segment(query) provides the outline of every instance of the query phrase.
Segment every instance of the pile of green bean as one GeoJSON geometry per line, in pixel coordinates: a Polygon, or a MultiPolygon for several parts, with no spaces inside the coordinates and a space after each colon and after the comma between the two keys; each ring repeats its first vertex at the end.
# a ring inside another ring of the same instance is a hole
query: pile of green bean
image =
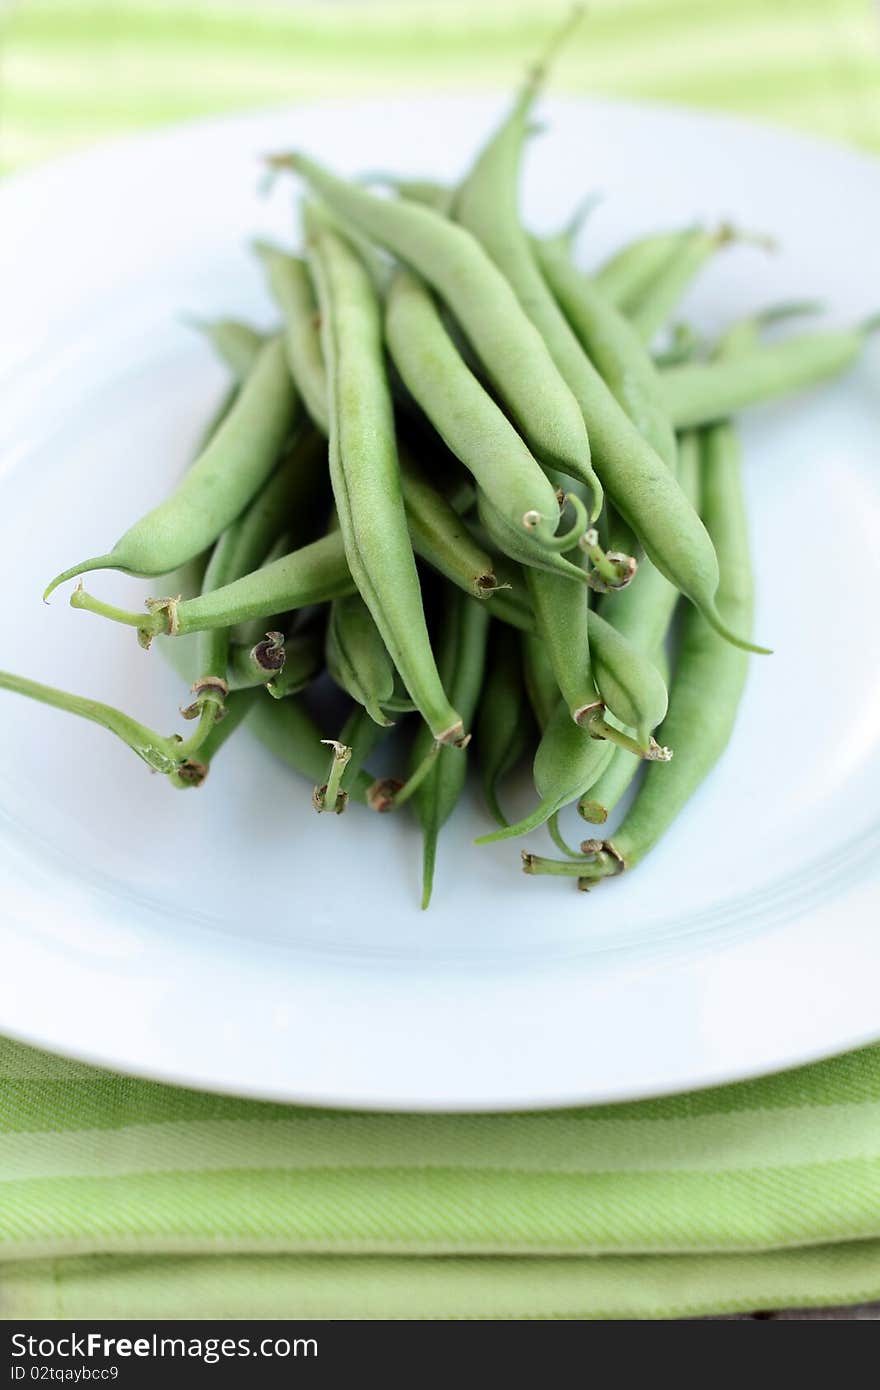
{"type": "Polygon", "coordinates": [[[155,642],[189,675],[191,734],[163,736],[109,706],[0,672],[0,685],[104,725],[176,787],[199,786],[226,740],[243,724],[312,784],[316,811],[341,813],[352,798],[372,812],[394,813],[410,801],[424,837],[424,907],[431,895],[438,836],[464,790],[469,755],[476,753],[486,808],[497,826],[476,843],[513,839],[546,825],[561,857],[523,853],[526,873],[571,876],[584,889],[641,861],[717,761],[733,728],[752,643],[752,584],[734,413],[753,404],[827,380],[855,361],[870,325],[764,339],[765,325],[800,305],[753,315],[735,324],[711,350],[674,320],[680,301],[709,258],[738,238],[731,230],[691,226],[638,238],[589,275],[571,255],[582,214],[555,238],[533,238],[519,218],[519,172],[545,65],[536,68],[458,186],[389,178],[348,182],[299,152],[271,159],[275,171],[294,171],[304,189],[302,249],[256,246],[281,322],[268,334],[229,319],[202,326],[230,372],[231,385],[180,485],[103,554],[62,571],[45,592],[77,577],[71,605],[134,628],[144,648],[155,642]],[[142,613],[121,610],[85,591],[82,575],[107,568],[160,581],[142,613]],[[614,834],[568,847],[556,818],[573,802],[596,836],[639,774],[641,782],[614,834]],[[502,807],[504,781],[526,756],[532,756],[535,809],[511,825],[502,807]],[[374,777],[366,766],[391,726],[405,733],[390,745],[406,776],[374,777]]]}

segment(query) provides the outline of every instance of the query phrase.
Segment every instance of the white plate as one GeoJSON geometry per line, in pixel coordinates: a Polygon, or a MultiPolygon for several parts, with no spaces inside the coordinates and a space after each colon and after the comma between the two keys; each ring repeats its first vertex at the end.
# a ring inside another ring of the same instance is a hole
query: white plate
{"type": "MultiPolygon", "coordinates": [[[[202,793],[175,794],[100,730],[0,693],[1,1030],[121,1069],[242,1094],[358,1106],[417,1108],[531,1107],[624,1098],[698,1086],[794,1064],[880,1035],[877,819],[880,796],[878,358],[875,346],[843,383],[749,417],[744,434],[758,591],[757,634],[777,651],[755,661],[735,737],[720,765],[653,857],[637,872],[590,894],[518,873],[519,843],[478,850],[469,842],[485,821],[475,799],[443,836],[434,906],[418,911],[419,841],[412,825],[354,810],[343,818],[313,816],[307,790],[245,735],[228,746],[202,793]]],[[[458,173],[501,105],[481,98],[324,106],[197,124],[107,147],[12,180],[0,193],[4,245],[0,507],[1,665],[113,701],[166,728],[182,692],[172,676],[125,631],[38,597],[49,575],[84,555],[101,551],[172,483],[223,382],[222,372],[179,314],[273,316],[246,241],[255,234],[290,238],[290,183],[258,197],[256,155],[300,145],[347,173],[379,165],[449,177],[458,173]]],[[[717,257],[687,307],[704,328],[780,298],[821,296],[835,320],[852,321],[879,307],[880,172],[868,158],[773,130],[664,109],[557,100],[528,168],[526,208],[537,226],[555,226],[587,187],[606,193],[583,241],[592,261],[630,235],[698,217],[727,218],[780,239],[775,257],[746,246],[717,257]]],[[[145,585],[102,574],[96,590],[138,602],[145,585]]]]}

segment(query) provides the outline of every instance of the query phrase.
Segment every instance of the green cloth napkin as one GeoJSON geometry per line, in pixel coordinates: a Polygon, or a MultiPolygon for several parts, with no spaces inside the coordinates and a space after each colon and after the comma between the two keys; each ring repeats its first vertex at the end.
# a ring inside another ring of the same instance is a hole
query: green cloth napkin
{"type": "Polygon", "coordinates": [[[31,1317],[576,1318],[657,1317],[880,1299],[880,1045],[782,1075],[700,1093],[618,1106],[512,1115],[399,1115],[313,1110],[209,1095],[123,1077],[2,1041],[0,1048],[0,1314],[6,1319],[31,1317]]]}
{"type": "MultiPolygon", "coordinates": [[[[767,1080],[637,1105],[511,1116],[393,1116],[305,1110],[215,1097],[120,1077],[0,1041],[0,1317],[555,1318],[660,1317],[880,1299],[880,1046],[767,1080]]],[[[4,76],[0,164],[16,168],[115,134],[210,113],[314,99],[504,87],[544,41],[552,14],[544,0],[360,0],[282,5],[266,0],[27,0],[0,15],[4,76]]],[[[590,0],[590,18],[559,60],[555,89],[674,101],[760,116],[875,148],[880,147],[880,48],[875,7],[861,0],[590,0]]]]}

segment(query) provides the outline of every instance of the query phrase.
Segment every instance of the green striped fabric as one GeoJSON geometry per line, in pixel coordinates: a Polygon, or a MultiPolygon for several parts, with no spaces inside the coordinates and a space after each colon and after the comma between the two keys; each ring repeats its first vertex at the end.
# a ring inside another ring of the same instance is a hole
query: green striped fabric
{"type": "MultiPolygon", "coordinates": [[[[880,1046],[763,1081],[636,1105],[511,1116],[393,1116],[305,1110],[206,1095],[117,1076],[0,1041],[0,1317],[584,1318],[657,1317],[880,1299],[880,1046]]],[[[248,0],[21,0],[3,8],[0,167],[15,169],[104,137],[206,114],[313,99],[503,87],[545,40],[550,16],[542,0],[337,0],[332,4],[248,0]]],[[[880,148],[880,48],[875,5],[858,0],[590,0],[589,18],[560,60],[555,83],[560,90],[668,100],[769,118],[871,148],[880,148]]]]}
{"type": "Polygon", "coordinates": [[[312,1110],[213,1096],[106,1073],[7,1042],[0,1044],[0,1313],[5,1319],[98,1317],[547,1318],[658,1317],[880,1298],[880,1046],[783,1075],[690,1095],[634,1104],[554,1112],[485,1116],[397,1115],[312,1110]]]}
{"type": "MultiPolygon", "coordinates": [[[[410,91],[422,93],[491,87],[509,88],[526,60],[543,46],[554,15],[566,12],[569,1],[521,0],[298,0],[14,0],[4,6],[0,159],[8,170],[111,135],[202,115],[307,100],[410,91]]],[[[560,57],[553,84],[560,90],[672,101],[759,116],[877,149],[880,145],[880,30],[873,0],[590,0],[588,17],[560,57]]]]}

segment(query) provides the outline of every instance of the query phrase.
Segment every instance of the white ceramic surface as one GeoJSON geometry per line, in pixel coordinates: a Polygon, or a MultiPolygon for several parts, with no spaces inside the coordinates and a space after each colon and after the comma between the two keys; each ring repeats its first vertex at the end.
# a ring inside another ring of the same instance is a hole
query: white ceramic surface
{"type": "MultiPolygon", "coordinates": [[[[469,842],[486,823],[475,794],[443,836],[433,908],[418,911],[419,839],[411,824],[353,809],[343,818],[313,816],[307,790],[244,734],[227,747],[202,792],[175,794],[100,730],[0,692],[0,1031],[122,1069],[216,1089],[320,1103],[407,1108],[529,1107],[642,1096],[776,1069],[880,1036],[880,834],[880,626],[876,619],[880,563],[879,356],[875,345],[844,382],[750,416],[743,426],[759,600],[755,632],[776,654],[755,660],[732,746],[661,848],[639,871],[590,894],[518,873],[519,843],[478,850],[469,842]]],[[[181,313],[273,317],[247,238],[291,235],[291,184],[259,197],[257,154],[299,145],[347,173],[378,165],[454,177],[501,106],[499,100],[460,98],[314,107],[190,125],[97,150],[11,180],[1,190],[0,665],[118,703],[168,729],[182,691],[156,655],[143,654],[130,633],[38,597],[49,575],[84,555],[101,551],[176,478],[224,377],[181,313]]],[[[525,205],[536,227],[555,226],[587,187],[606,194],[580,244],[588,264],[631,235],[698,217],[727,218],[779,238],[776,256],[744,245],[716,258],[686,306],[704,329],[772,300],[821,296],[834,320],[848,321],[880,307],[880,167],[862,156],[771,129],[676,110],[574,101],[548,102],[549,131],[531,151],[525,205]]],[[[93,589],[137,602],[149,586],[102,574],[93,589]]]]}

